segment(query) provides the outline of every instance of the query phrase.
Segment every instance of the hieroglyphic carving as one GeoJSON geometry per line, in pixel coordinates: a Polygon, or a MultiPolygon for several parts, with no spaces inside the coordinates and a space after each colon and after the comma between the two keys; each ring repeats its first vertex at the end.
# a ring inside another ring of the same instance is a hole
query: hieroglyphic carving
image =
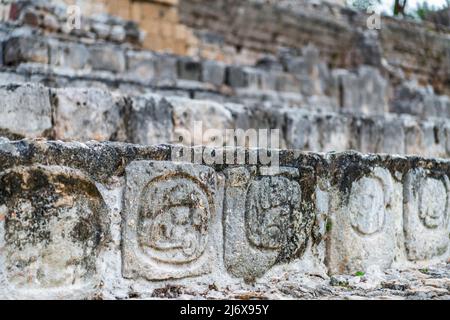
{"type": "Polygon", "coordinates": [[[205,166],[183,163],[182,165],[169,162],[147,161],[137,161],[127,166],[127,188],[125,194],[125,204],[124,213],[125,217],[123,254],[124,276],[131,278],[142,277],[152,280],[159,279],[181,278],[210,272],[211,260],[208,244],[209,240],[209,229],[214,211],[215,177],[214,170],[205,166]]]}
{"type": "Polygon", "coordinates": [[[139,218],[138,236],[141,248],[147,254],[156,260],[168,263],[185,263],[198,259],[204,251],[208,240],[208,231],[211,215],[206,194],[198,184],[187,178],[180,176],[172,176],[170,180],[162,179],[153,180],[144,190],[141,200],[141,207],[139,218]]]}
{"type": "Polygon", "coordinates": [[[63,289],[67,291],[82,286],[91,286],[96,273],[96,261],[99,247],[106,237],[107,231],[107,207],[94,183],[77,170],[61,167],[33,166],[35,167],[18,167],[0,174],[0,205],[5,211],[4,227],[5,231],[4,242],[6,258],[6,277],[9,284],[19,289],[63,289]]]}
{"type": "Polygon", "coordinates": [[[386,217],[386,208],[390,203],[390,196],[392,192],[392,182],[388,175],[374,173],[374,174],[368,177],[366,176],[353,183],[348,205],[352,228],[362,235],[370,235],[379,232],[383,229],[386,217]]]}
{"type": "Polygon", "coordinates": [[[408,260],[424,260],[436,257],[443,256],[447,251],[449,245],[448,228],[450,201],[449,193],[450,189],[450,182],[448,176],[443,173],[436,173],[430,172],[424,169],[414,169],[409,172],[405,178],[404,191],[404,221],[405,243],[408,260]]]}
{"type": "Polygon", "coordinates": [[[301,213],[300,209],[301,199],[301,191],[298,182],[289,180],[286,177],[278,176],[272,177],[262,177],[251,182],[247,192],[245,212],[246,214],[246,226],[247,236],[251,244],[259,248],[268,249],[278,249],[291,238],[293,229],[292,224],[295,218],[301,220],[301,213]]]}
{"type": "Polygon", "coordinates": [[[259,174],[257,167],[239,167],[226,170],[227,181],[226,185],[224,210],[225,214],[224,226],[225,230],[225,266],[232,275],[243,278],[249,281],[262,276],[266,272],[277,262],[300,256],[305,245],[314,219],[310,214],[304,214],[301,207],[302,201],[302,192],[299,181],[299,171],[295,168],[281,167],[278,174],[273,176],[266,176],[259,174]]]}

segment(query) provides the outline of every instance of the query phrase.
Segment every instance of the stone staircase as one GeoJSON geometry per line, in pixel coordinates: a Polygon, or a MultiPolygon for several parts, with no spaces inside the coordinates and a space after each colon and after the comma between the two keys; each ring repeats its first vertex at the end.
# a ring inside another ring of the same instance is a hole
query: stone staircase
{"type": "MultiPolygon", "coordinates": [[[[308,45],[300,52],[288,50],[261,59],[254,65],[240,65],[145,50],[141,47],[144,36],[135,23],[106,15],[82,18],[82,29],[69,29],[65,7],[38,1],[20,1],[14,4],[9,20],[0,24],[0,245],[0,298],[109,299],[177,297],[237,298],[341,296],[311,277],[336,283],[337,275],[365,275],[366,283],[377,277],[392,281],[384,272],[445,265],[450,256],[449,196],[450,152],[450,98],[409,80],[394,81],[383,68],[361,64],[353,69],[336,69],[324,63],[317,48],[308,45]],[[248,140],[252,130],[277,129],[277,138],[261,148],[261,139],[248,140]],[[315,285],[302,296],[296,291],[306,279],[315,285]]],[[[442,270],[444,284],[449,275],[442,270]]]]}

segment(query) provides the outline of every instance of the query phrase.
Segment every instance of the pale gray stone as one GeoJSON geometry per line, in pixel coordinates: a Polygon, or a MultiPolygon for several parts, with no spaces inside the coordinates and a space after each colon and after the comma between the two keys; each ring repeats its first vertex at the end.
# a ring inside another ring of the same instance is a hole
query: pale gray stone
{"type": "Polygon", "coordinates": [[[73,69],[77,70],[86,68],[88,66],[89,56],[89,51],[84,44],[68,43],[63,43],[55,41],[51,41],[50,44],[50,64],[52,65],[64,67],[73,69]]]}
{"type": "Polygon", "coordinates": [[[148,52],[128,51],[127,54],[127,65],[128,69],[127,71],[128,77],[132,80],[136,80],[144,82],[149,83],[155,78],[155,58],[153,54],[148,52]]]}
{"type": "MultiPolygon", "coordinates": [[[[391,267],[396,255],[396,236],[402,212],[402,194],[401,189],[393,180],[389,171],[380,167],[376,167],[353,181],[346,182],[351,184],[346,190],[336,190],[336,192],[330,192],[331,198],[331,209],[328,257],[328,269],[333,274],[352,274],[358,272],[364,272],[370,267],[376,267],[382,270],[391,267]]],[[[344,180],[350,171],[362,170],[356,166],[351,166],[347,168],[341,168],[344,180]]]]}
{"type": "Polygon", "coordinates": [[[0,131],[13,136],[37,138],[35,137],[44,137],[52,127],[52,110],[50,100],[49,89],[43,87],[38,85],[26,84],[17,85],[13,84],[9,85],[0,86],[0,118],[0,131]]]}
{"type": "Polygon", "coordinates": [[[262,72],[258,70],[247,67],[233,66],[229,66],[226,71],[227,77],[227,84],[234,88],[246,88],[257,89],[259,86],[261,74],[262,72]]]}
{"type": "Polygon", "coordinates": [[[216,206],[215,200],[216,186],[215,172],[210,168],[204,166],[187,163],[179,163],[147,161],[138,161],[130,164],[126,169],[126,188],[124,197],[123,230],[123,276],[127,278],[144,278],[150,280],[165,280],[197,276],[211,272],[214,261],[210,239],[211,222],[216,214],[215,210],[216,206]]]}
{"type": "Polygon", "coordinates": [[[170,107],[172,111],[173,131],[171,142],[176,143],[180,143],[188,145],[222,146],[225,137],[226,129],[234,129],[233,121],[231,112],[222,105],[212,101],[202,101],[176,97],[178,98],[166,98],[165,101],[167,104],[165,108],[170,107]]]}
{"type": "Polygon", "coordinates": [[[118,73],[124,72],[126,67],[126,62],[124,50],[119,47],[114,46],[110,45],[95,45],[89,48],[90,53],[90,57],[89,62],[91,67],[95,70],[108,71],[118,73]]]}
{"type": "Polygon", "coordinates": [[[170,104],[159,96],[147,94],[148,95],[132,98],[132,103],[128,118],[127,127],[127,137],[130,142],[146,145],[160,144],[170,142],[172,138],[173,126],[172,114],[173,110],[170,104]]]}
{"type": "Polygon", "coordinates": [[[0,175],[0,216],[6,217],[7,223],[2,219],[0,229],[4,230],[4,236],[0,241],[0,248],[2,253],[0,277],[6,279],[6,284],[2,291],[7,290],[10,297],[22,299],[38,299],[44,297],[53,299],[86,298],[92,297],[99,282],[97,271],[98,255],[108,236],[108,209],[94,183],[81,172],[67,167],[47,166],[36,165],[29,167],[19,167],[4,171],[0,175]]]}
{"type": "Polygon", "coordinates": [[[298,168],[280,168],[280,175],[266,176],[258,173],[257,167],[239,167],[226,170],[226,183],[224,209],[224,215],[225,251],[224,256],[226,270],[236,277],[242,278],[247,282],[254,282],[256,278],[260,278],[277,263],[295,258],[301,258],[305,250],[314,217],[314,204],[302,206],[302,203],[308,203],[310,199],[300,185],[298,168]],[[305,211],[307,207],[310,211],[305,211]]]}
{"type": "Polygon", "coordinates": [[[428,260],[432,258],[439,258],[445,261],[448,256],[449,241],[450,186],[450,182],[446,173],[432,172],[420,168],[411,170],[406,177],[404,185],[404,207],[403,212],[406,252],[409,260],[418,261],[428,260]]]}
{"type": "Polygon", "coordinates": [[[225,80],[225,66],[223,63],[214,61],[204,61],[202,64],[202,72],[201,81],[213,84],[213,85],[220,86],[224,84],[225,80]]]}
{"type": "Polygon", "coordinates": [[[28,37],[13,37],[7,40],[4,45],[4,63],[8,65],[15,65],[26,62],[31,62],[47,64],[49,61],[49,50],[47,42],[42,39],[35,37],[30,36],[28,37]]]}
{"type": "Polygon", "coordinates": [[[177,77],[177,59],[175,56],[164,54],[159,54],[155,56],[155,71],[157,79],[163,81],[174,81],[177,77]]]}
{"type": "Polygon", "coordinates": [[[124,107],[124,102],[122,98],[105,91],[96,89],[58,89],[52,91],[52,97],[55,105],[54,116],[54,130],[55,138],[65,140],[87,141],[92,140],[103,141],[120,140],[124,129],[123,120],[121,114],[124,107]]]}

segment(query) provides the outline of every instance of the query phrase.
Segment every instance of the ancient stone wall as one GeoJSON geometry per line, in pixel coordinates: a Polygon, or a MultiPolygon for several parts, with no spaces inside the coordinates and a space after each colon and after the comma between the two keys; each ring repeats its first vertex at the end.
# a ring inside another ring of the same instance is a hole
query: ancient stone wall
{"type": "MultiPolygon", "coordinates": [[[[326,273],[350,273],[443,261],[449,257],[449,162],[412,157],[370,156],[350,152],[325,154],[281,152],[278,172],[268,174],[261,161],[246,165],[237,163],[236,150],[216,149],[223,161],[210,166],[205,162],[172,162],[176,149],[168,146],[152,147],[108,143],[16,142],[3,141],[0,145],[0,287],[0,296],[11,298],[108,298],[149,297],[168,281],[175,285],[188,286],[195,291],[214,283],[219,286],[240,284],[241,289],[259,280],[270,282],[278,271],[300,271],[319,275],[326,273]]],[[[210,155],[213,149],[187,148],[183,157],[199,154],[210,155]]],[[[248,152],[247,157],[262,156],[266,150],[248,152]]]]}
{"type": "Polygon", "coordinates": [[[417,296],[417,291],[396,282],[402,276],[417,282],[427,272],[427,288],[420,292],[433,297],[448,297],[450,245],[449,203],[450,147],[450,99],[448,95],[448,32],[401,20],[383,19],[384,27],[379,33],[363,29],[364,16],[332,4],[306,4],[299,10],[289,9],[290,1],[208,1],[208,6],[194,0],[113,2],[123,15],[137,12],[145,18],[156,13],[148,22],[158,31],[144,38],[141,20],[131,21],[103,14],[113,8],[111,1],[77,3],[84,9],[79,29],[68,24],[67,7],[60,1],[17,1],[0,27],[0,298],[106,299],[199,297],[220,298],[312,297],[348,294],[350,286],[383,292],[388,287],[398,296],[417,296]],[[186,34],[180,38],[183,49],[160,52],[173,44],[171,33],[158,27],[187,28],[197,42],[190,47],[186,34]],[[267,135],[253,140],[251,134],[259,129],[267,135]],[[259,142],[271,136],[266,151],[259,142]],[[213,55],[198,49],[208,45],[213,55]],[[409,277],[410,269],[424,270],[409,277]],[[177,14],[168,22],[168,14],[177,14]]]}

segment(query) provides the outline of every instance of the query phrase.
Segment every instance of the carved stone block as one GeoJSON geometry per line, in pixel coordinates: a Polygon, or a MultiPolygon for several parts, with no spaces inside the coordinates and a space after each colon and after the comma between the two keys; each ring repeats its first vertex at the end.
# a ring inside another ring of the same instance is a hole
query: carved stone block
{"type": "Polygon", "coordinates": [[[209,273],[212,265],[211,252],[211,245],[209,241],[209,234],[212,217],[215,211],[214,197],[216,185],[215,171],[209,167],[187,163],[160,162],[154,161],[137,161],[130,164],[126,170],[126,187],[124,205],[123,245],[123,275],[127,278],[143,277],[149,280],[158,280],[188,277],[209,273]]]}
{"type": "Polygon", "coordinates": [[[224,208],[225,250],[225,266],[232,275],[250,281],[261,276],[278,262],[287,261],[293,258],[301,256],[305,248],[309,232],[314,218],[311,213],[304,210],[302,203],[308,202],[299,183],[299,170],[294,168],[280,168],[279,174],[266,176],[257,173],[256,167],[239,167],[226,170],[226,184],[224,208]]]}
{"type": "MultiPolygon", "coordinates": [[[[399,195],[389,171],[380,167],[376,167],[367,172],[362,171],[357,167],[352,167],[353,174],[362,173],[356,180],[352,181],[349,190],[339,190],[333,193],[331,204],[331,219],[329,223],[330,235],[328,258],[329,269],[333,273],[353,273],[366,270],[370,267],[375,266],[381,269],[389,268],[394,259],[396,246],[396,223],[401,216],[401,194],[399,195]]],[[[349,179],[350,173],[343,172],[344,179],[349,179]]],[[[340,187],[345,184],[341,180],[340,187]]]]}
{"type": "Polygon", "coordinates": [[[408,260],[425,260],[446,255],[449,245],[449,228],[450,182],[448,177],[445,173],[440,174],[428,172],[424,169],[413,169],[406,175],[404,186],[404,221],[405,243],[408,260]]]}
{"type": "Polygon", "coordinates": [[[4,252],[1,272],[12,292],[23,289],[26,296],[34,291],[44,292],[41,298],[54,291],[58,298],[71,292],[82,291],[95,286],[97,255],[108,234],[107,207],[94,183],[81,173],[75,170],[63,167],[41,166],[32,167],[17,167],[0,174],[0,215],[3,226],[4,237],[0,241],[0,251],[4,252]]]}

